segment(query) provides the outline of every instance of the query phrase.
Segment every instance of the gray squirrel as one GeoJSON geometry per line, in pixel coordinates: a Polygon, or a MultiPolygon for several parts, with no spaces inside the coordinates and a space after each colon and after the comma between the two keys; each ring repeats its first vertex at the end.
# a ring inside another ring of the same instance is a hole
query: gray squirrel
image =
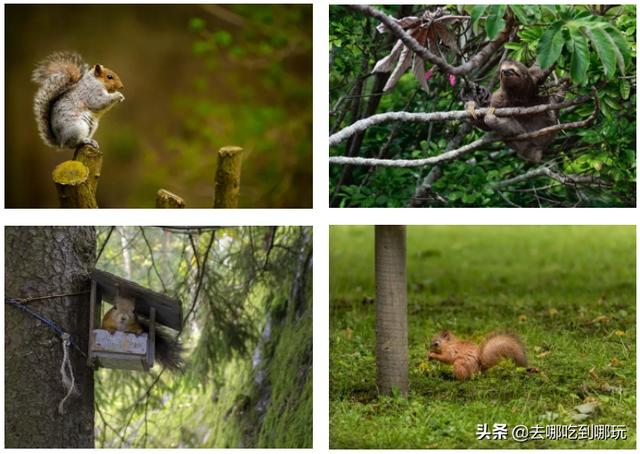
{"type": "Polygon", "coordinates": [[[111,70],[99,64],[88,66],[76,52],[55,52],[38,64],[32,75],[32,80],[39,85],[34,101],[34,111],[39,133],[43,141],[49,146],[61,148],[78,148],[88,144],[98,150],[99,144],[92,138],[97,129],[100,117],[116,103],[124,101],[124,97],[118,90],[124,87],[118,75],[111,70]]]}

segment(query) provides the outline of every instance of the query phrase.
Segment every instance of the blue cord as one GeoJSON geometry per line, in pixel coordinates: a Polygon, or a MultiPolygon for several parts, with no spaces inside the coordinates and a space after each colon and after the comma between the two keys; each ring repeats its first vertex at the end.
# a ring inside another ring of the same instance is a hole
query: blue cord
{"type": "MultiPolygon", "coordinates": [[[[25,305],[20,303],[16,299],[5,298],[5,303],[9,304],[30,315],[45,324],[59,336],[62,338],[65,333],[59,326],[52,321],[33,311],[25,305]]],[[[71,344],[84,358],[86,355],[80,348],[73,338],[70,338],[71,344]]]]}

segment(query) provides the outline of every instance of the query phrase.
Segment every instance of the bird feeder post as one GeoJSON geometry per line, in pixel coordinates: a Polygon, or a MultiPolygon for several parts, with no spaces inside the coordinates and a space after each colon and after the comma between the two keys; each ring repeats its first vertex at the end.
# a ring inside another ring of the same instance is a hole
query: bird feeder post
{"type": "MultiPolygon", "coordinates": [[[[100,317],[101,319],[102,296],[101,291],[96,281],[92,278],[91,282],[90,305],[89,335],[90,343],[93,338],[93,331],[100,327],[101,322],[100,317]]],[[[95,363],[92,348],[88,348],[87,362],[90,367],[94,367],[95,363]]]]}
{"type": "Polygon", "coordinates": [[[155,352],[155,334],[156,328],[155,324],[156,316],[156,309],[152,307],[150,309],[150,313],[149,322],[150,320],[149,329],[149,347],[147,361],[147,367],[148,369],[152,368],[154,364],[155,352]]]}

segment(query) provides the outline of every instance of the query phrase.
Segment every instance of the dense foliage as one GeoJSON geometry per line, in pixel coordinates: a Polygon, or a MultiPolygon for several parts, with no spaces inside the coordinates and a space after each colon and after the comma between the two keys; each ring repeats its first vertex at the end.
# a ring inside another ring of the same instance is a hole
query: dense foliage
{"type": "Polygon", "coordinates": [[[96,447],[311,447],[312,388],[311,229],[291,227],[197,228],[149,228],[120,227],[99,229],[99,246],[106,243],[97,267],[135,281],[146,287],[180,298],[183,306],[184,327],[179,336],[185,348],[186,367],[182,373],[171,373],[156,365],[150,373],[100,369],[96,375],[96,447]]]}
{"type": "MultiPolygon", "coordinates": [[[[510,5],[462,5],[444,10],[441,14],[455,16],[457,20],[441,22],[426,35],[419,36],[427,48],[455,67],[466,62],[510,24],[513,30],[508,40],[484,64],[467,74],[449,75],[427,61],[425,68],[409,68],[393,87],[383,92],[391,71],[372,73],[375,64],[389,54],[397,37],[375,31],[379,21],[343,5],[330,8],[330,112],[331,134],[375,113],[400,111],[431,112],[462,110],[464,88],[476,84],[491,92],[497,87],[496,67],[504,57],[530,65],[537,61],[543,69],[554,69],[550,81],[569,79],[570,83],[565,100],[589,94],[597,88],[600,114],[592,126],[562,131],[551,145],[551,151],[539,165],[530,164],[515,156],[502,141],[492,142],[458,160],[424,168],[396,168],[332,165],[330,171],[331,206],[372,207],[377,206],[635,206],[635,143],[636,91],[635,44],[636,6],[510,5]],[[587,184],[561,182],[543,175],[501,188],[498,183],[543,166],[566,176],[592,176],[595,183],[587,184]],[[430,184],[427,191],[417,190],[426,183],[430,184]]],[[[424,123],[390,123],[377,125],[333,148],[330,155],[390,159],[413,159],[434,156],[482,137],[485,132],[459,120],[424,123]]],[[[377,7],[395,18],[419,16],[426,11],[436,14],[436,7],[414,6],[377,7]]],[[[595,110],[594,101],[561,111],[561,123],[585,120],[595,110]]]]}
{"type": "Polygon", "coordinates": [[[417,226],[408,227],[407,252],[409,366],[409,397],[379,396],[376,386],[376,331],[374,265],[374,228],[369,226],[335,226],[330,230],[330,444],[331,448],[440,449],[566,448],[571,449],[634,448],[636,437],[636,228],[625,226],[417,226]],[[528,372],[507,362],[467,382],[454,380],[451,366],[425,360],[431,337],[444,328],[463,338],[479,343],[490,331],[514,330],[527,346],[530,366],[537,369],[528,372]],[[507,424],[509,430],[518,424],[547,426],[575,424],[626,425],[627,440],[533,440],[519,444],[509,436],[506,440],[477,439],[477,424],[507,424]],[[586,417],[576,415],[575,407],[584,403],[596,404],[597,410],[586,417]]]}

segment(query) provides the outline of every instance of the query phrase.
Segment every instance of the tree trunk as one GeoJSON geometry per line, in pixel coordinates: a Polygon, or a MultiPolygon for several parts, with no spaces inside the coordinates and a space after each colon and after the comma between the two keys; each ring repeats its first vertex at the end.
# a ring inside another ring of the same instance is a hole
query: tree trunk
{"type": "Polygon", "coordinates": [[[393,388],[397,388],[405,396],[408,391],[408,345],[407,312],[406,265],[406,226],[375,226],[375,264],[376,286],[376,349],[377,381],[378,389],[381,394],[391,395],[393,388]]]}
{"type": "MultiPolygon", "coordinates": [[[[69,347],[69,357],[75,380],[76,392],[65,401],[63,414],[58,414],[58,406],[67,393],[61,381],[61,369],[63,354],[61,338],[46,325],[14,306],[5,304],[5,444],[7,448],[94,448],[94,402],[93,371],[86,366],[86,358],[73,348],[69,347]]],[[[95,261],[96,249],[96,236],[94,227],[5,227],[5,298],[23,298],[84,292],[90,289],[88,274],[95,261]]],[[[89,293],[79,295],[32,301],[28,304],[28,308],[54,322],[65,332],[70,334],[85,353],[88,343],[89,293]]]]}

